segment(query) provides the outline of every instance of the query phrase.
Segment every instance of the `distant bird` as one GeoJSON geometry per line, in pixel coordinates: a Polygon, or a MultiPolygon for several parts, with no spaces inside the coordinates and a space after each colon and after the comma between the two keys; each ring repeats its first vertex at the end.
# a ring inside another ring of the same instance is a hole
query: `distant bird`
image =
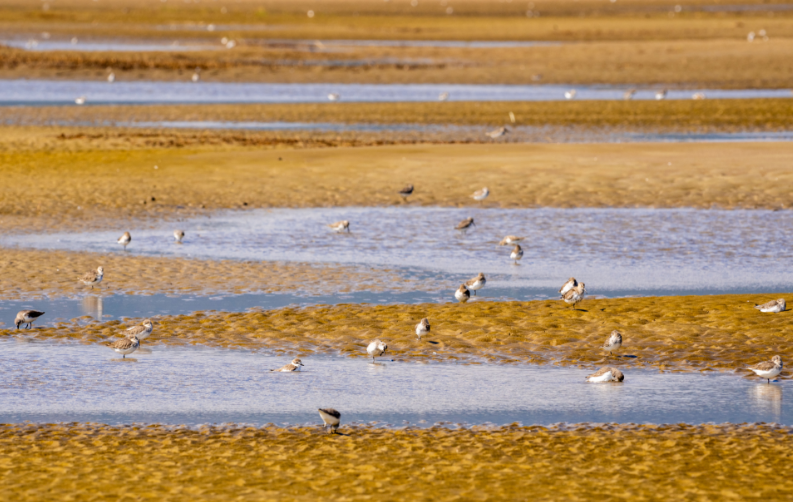
{"type": "Polygon", "coordinates": [[[664,90],[658,91],[655,94],[655,99],[658,100],[663,100],[666,98],[667,94],[667,89],[662,89],[664,90]]]}
{"type": "Polygon", "coordinates": [[[775,355],[770,362],[766,361],[757,364],[748,368],[750,370],[760,377],[767,379],[767,383],[770,383],[770,379],[774,378],[780,374],[783,367],[783,364],[779,355],[775,355]]]}
{"type": "Polygon", "coordinates": [[[405,200],[412,194],[414,190],[414,186],[411,184],[407,184],[403,189],[399,191],[399,195],[405,200]]]}
{"type": "Polygon", "coordinates": [[[45,312],[38,311],[34,310],[23,310],[18,312],[15,318],[16,329],[19,329],[21,324],[26,324],[28,330],[31,328],[34,321],[39,317],[45,314],[45,312]]]}
{"type": "Polygon", "coordinates": [[[477,201],[482,201],[488,197],[489,193],[489,188],[485,187],[480,190],[475,191],[472,195],[472,198],[477,201]]]}
{"type": "Polygon", "coordinates": [[[192,82],[196,83],[200,81],[200,68],[196,68],[191,78],[192,82]]]}
{"type": "Polygon", "coordinates": [[[458,230],[462,230],[463,232],[467,231],[470,227],[475,226],[474,218],[473,217],[469,217],[459,223],[458,224],[455,228],[458,230]]]}
{"type": "Polygon", "coordinates": [[[88,272],[78,280],[85,285],[90,285],[93,290],[94,285],[97,285],[101,283],[103,279],[103,267],[99,266],[95,272],[88,272]]]}
{"type": "Polygon", "coordinates": [[[291,363],[284,366],[278,369],[270,370],[272,372],[299,372],[300,368],[304,366],[302,362],[299,358],[294,358],[291,363]]]}
{"type": "Polygon", "coordinates": [[[449,96],[449,93],[447,92],[441,92],[438,98],[439,101],[444,101],[448,100],[449,96]]]}
{"type": "Polygon", "coordinates": [[[107,78],[108,83],[113,83],[115,80],[115,74],[111,71],[107,78]]]}
{"type": "Polygon", "coordinates": [[[463,283],[459,288],[455,291],[454,296],[460,303],[464,303],[468,301],[471,295],[469,291],[463,283]]]}
{"type": "Polygon", "coordinates": [[[618,331],[614,330],[611,334],[606,342],[602,347],[605,350],[609,351],[609,354],[612,355],[613,351],[616,351],[620,349],[622,344],[622,335],[618,331]]]}
{"type": "Polygon", "coordinates": [[[186,233],[182,230],[174,230],[173,234],[174,238],[177,243],[181,244],[183,239],[186,233]]]}
{"type": "Polygon", "coordinates": [[[339,233],[345,231],[350,232],[350,222],[347,220],[342,220],[329,225],[328,225],[333,231],[339,233]]]}
{"type": "Polygon", "coordinates": [[[387,345],[380,340],[376,339],[370,343],[367,348],[367,352],[372,358],[374,363],[376,357],[381,356],[385,353],[387,349],[387,345]]]}
{"type": "Polygon", "coordinates": [[[501,246],[510,245],[514,244],[523,240],[523,238],[512,235],[508,235],[501,240],[498,245],[501,246]]]}
{"type": "Polygon", "coordinates": [[[125,250],[127,246],[131,241],[132,240],[130,232],[125,232],[117,241],[119,244],[123,246],[125,250]]]}
{"type": "Polygon", "coordinates": [[[109,347],[119,354],[122,354],[123,359],[128,354],[132,353],[138,349],[140,345],[140,341],[137,337],[133,336],[132,338],[127,338],[113,342],[106,342],[105,345],[109,347]]]}
{"type": "Polygon", "coordinates": [[[485,133],[486,135],[492,139],[495,139],[500,137],[510,132],[509,131],[506,127],[501,127],[501,128],[485,133]]]}
{"type": "Polygon", "coordinates": [[[318,409],[319,414],[323,421],[325,427],[330,427],[330,433],[336,433],[340,423],[340,419],[341,413],[331,408],[327,408],[325,409],[318,409]]]}
{"type": "Polygon", "coordinates": [[[430,324],[427,318],[423,318],[416,326],[415,329],[416,335],[420,341],[422,337],[430,332],[431,328],[430,324]]]}
{"type": "Polygon", "coordinates": [[[577,93],[578,92],[574,89],[571,90],[564,93],[565,99],[570,100],[574,99],[577,93]]]}
{"type": "Polygon", "coordinates": [[[754,308],[766,313],[777,313],[782,312],[786,310],[786,304],[785,299],[781,298],[780,299],[774,300],[761,305],[755,305],[754,308]]]}
{"type": "Polygon", "coordinates": [[[524,253],[521,247],[521,246],[516,244],[512,251],[510,255],[510,259],[514,260],[515,264],[517,264],[520,259],[522,259],[524,253]]]}
{"type": "Polygon", "coordinates": [[[636,89],[629,89],[623,93],[623,100],[632,100],[637,91],[636,89]]]}
{"type": "Polygon", "coordinates": [[[338,101],[340,98],[340,94],[338,93],[329,93],[327,97],[329,101],[338,101]]]}
{"type": "Polygon", "coordinates": [[[149,319],[145,319],[140,325],[131,327],[125,330],[124,333],[125,337],[129,338],[136,337],[140,340],[144,340],[146,338],[152,333],[153,329],[153,322],[149,319]]]}
{"type": "Polygon", "coordinates": [[[474,291],[474,296],[476,296],[476,291],[484,287],[486,283],[486,279],[484,274],[480,272],[476,277],[465,282],[465,285],[469,290],[474,291]]]}
{"type": "Polygon", "coordinates": [[[754,32],[749,32],[747,36],[747,41],[749,42],[753,42],[756,36],[754,32]]]}
{"type": "Polygon", "coordinates": [[[692,95],[692,99],[695,100],[704,100],[706,97],[704,92],[697,92],[692,95]]]}
{"type": "Polygon", "coordinates": [[[571,289],[578,286],[578,284],[577,280],[573,277],[570,277],[567,282],[560,288],[559,293],[562,298],[564,297],[565,293],[571,289]]]}
{"type": "Polygon", "coordinates": [[[75,103],[78,105],[84,105],[86,101],[86,97],[85,96],[81,96],[75,99],[75,103]]]}
{"type": "Polygon", "coordinates": [[[612,367],[603,367],[596,372],[586,377],[586,381],[593,383],[614,382],[624,382],[624,375],[619,369],[612,367]]]}
{"type": "Polygon", "coordinates": [[[565,302],[569,304],[573,304],[573,308],[576,308],[578,303],[584,299],[586,293],[585,288],[585,284],[582,282],[577,286],[570,289],[561,297],[565,302]]]}

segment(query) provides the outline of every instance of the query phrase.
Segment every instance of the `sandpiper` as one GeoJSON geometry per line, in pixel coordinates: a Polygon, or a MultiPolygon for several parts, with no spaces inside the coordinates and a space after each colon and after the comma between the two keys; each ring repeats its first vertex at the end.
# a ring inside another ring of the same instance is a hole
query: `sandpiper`
{"type": "Polygon", "coordinates": [[[399,195],[405,200],[412,194],[414,190],[414,186],[411,184],[407,184],[403,189],[399,191],[399,195]]]}
{"type": "Polygon", "coordinates": [[[573,89],[564,93],[565,99],[570,100],[574,99],[577,93],[575,89],[573,89]]]}
{"type": "Polygon", "coordinates": [[[612,355],[612,352],[620,349],[622,344],[622,335],[618,331],[614,330],[606,342],[602,347],[605,350],[609,351],[609,355],[612,355]]]}
{"type": "Polygon", "coordinates": [[[474,296],[476,296],[476,291],[484,287],[486,283],[486,279],[484,273],[480,272],[476,277],[472,279],[465,282],[465,285],[469,290],[474,291],[474,296]]]}
{"type": "Polygon", "coordinates": [[[663,100],[666,98],[667,94],[667,89],[662,89],[664,90],[658,91],[655,94],[655,99],[658,100],[663,100]]]}
{"type": "Polygon", "coordinates": [[[427,334],[430,332],[431,328],[430,324],[427,318],[423,318],[415,327],[415,331],[418,338],[420,341],[422,336],[427,334]]]}
{"type": "Polygon", "coordinates": [[[501,246],[516,244],[518,242],[522,241],[523,239],[522,237],[518,237],[513,235],[508,235],[501,240],[498,245],[501,246]]]}
{"type": "Polygon", "coordinates": [[[103,276],[104,271],[102,266],[99,266],[95,272],[89,272],[79,279],[84,285],[90,285],[93,290],[94,285],[97,285],[102,282],[103,276]]]}
{"type": "Polygon", "coordinates": [[[622,382],[624,379],[624,375],[619,369],[612,367],[603,367],[596,372],[586,377],[586,381],[592,383],[615,382],[622,382]]]}
{"type": "Polygon", "coordinates": [[[123,246],[126,251],[126,249],[127,245],[132,241],[130,232],[124,232],[124,234],[116,241],[123,246]]]}
{"type": "Polygon", "coordinates": [[[692,99],[695,100],[704,100],[706,97],[704,92],[697,92],[692,95],[692,99]]]}
{"type": "Polygon", "coordinates": [[[111,71],[107,77],[108,84],[109,83],[113,83],[115,80],[115,76],[114,72],[111,71]]]}
{"type": "Polygon", "coordinates": [[[586,292],[585,288],[585,284],[582,282],[577,286],[570,289],[561,297],[567,303],[572,303],[574,308],[576,308],[578,303],[584,299],[586,292]]]}
{"type": "Polygon", "coordinates": [[[465,218],[467,219],[461,221],[456,227],[457,230],[467,231],[470,227],[475,226],[474,217],[469,217],[471,218],[465,218]]]}
{"type": "Polygon", "coordinates": [[[75,104],[80,105],[84,105],[86,101],[86,97],[85,96],[81,96],[75,99],[75,104]]]}
{"type": "Polygon", "coordinates": [[[191,81],[195,83],[195,82],[199,82],[200,78],[200,68],[196,68],[191,78],[191,81]]]}
{"type": "Polygon", "coordinates": [[[439,101],[444,101],[448,100],[449,96],[449,93],[447,92],[441,92],[438,98],[439,101]]]}
{"type": "Polygon", "coordinates": [[[564,297],[565,293],[571,289],[578,286],[578,284],[577,280],[573,277],[570,277],[567,282],[560,288],[559,293],[562,298],[564,297]]]}
{"type": "Polygon", "coordinates": [[[350,232],[350,222],[347,220],[342,220],[329,225],[328,225],[333,231],[339,233],[345,231],[350,232]]]}
{"type": "Polygon", "coordinates": [[[176,243],[181,244],[183,239],[186,233],[182,230],[174,230],[173,235],[176,243]]]}
{"type": "Polygon", "coordinates": [[[785,299],[781,298],[776,300],[770,301],[761,305],[755,305],[754,308],[766,313],[777,313],[785,311],[786,307],[785,299]]]}
{"type": "Polygon", "coordinates": [[[477,201],[482,201],[488,197],[489,193],[489,188],[485,187],[480,190],[475,191],[472,195],[472,198],[477,201]]]}
{"type": "Polygon", "coordinates": [[[760,377],[767,379],[767,383],[770,383],[770,380],[780,374],[783,367],[783,364],[779,355],[775,355],[770,362],[768,361],[762,362],[748,368],[750,370],[760,377]]]}
{"type": "Polygon", "coordinates": [[[304,366],[302,362],[299,358],[294,358],[291,363],[284,366],[278,369],[270,370],[272,372],[293,372],[300,371],[301,366],[304,366]]]}
{"type": "Polygon", "coordinates": [[[623,95],[623,100],[629,100],[633,99],[633,98],[636,93],[636,89],[630,89],[626,91],[625,91],[623,95]]]}
{"type": "Polygon", "coordinates": [[[17,313],[14,323],[15,323],[17,329],[19,329],[21,324],[26,324],[29,330],[32,326],[33,322],[39,317],[45,314],[45,312],[33,310],[24,310],[17,313]]]}
{"type": "Polygon", "coordinates": [[[385,353],[387,349],[387,345],[378,339],[376,339],[370,343],[367,348],[367,352],[372,358],[374,363],[376,356],[381,356],[385,353]]]}
{"type": "Polygon", "coordinates": [[[338,101],[340,98],[340,94],[338,93],[329,93],[327,97],[329,101],[338,101]]]}
{"type": "Polygon", "coordinates": [[[341,414],[337,410],[330,408],[324,409],[318,409],[319,414],[323,421],[325,427],[330,427],[330,433],[335,433],[337,430],[340,423],[340,418],[341,414]]]}
{"type": "Polygon", "coordinates": [[[145,319],[140,325],[134,326],[129,328],[124,331],[124,335],[128,338],[136,337],[140,340],[144,340],[152,333],[153,329],[153,322],[149,319],[145,319]]]}
{"type": "Polygon", "coordinates": [[[509,130],[505,127],[501,127],[501,128],[485,133],[486,135],[492,139],[495,139],[505,135],[505,134],[509,133],[509,130]]]}
{"type": "Polygon", "coordinates": [[[513,262],[518,265],[518,261],[522,258],[524,253],[521,247],[521,246],[516,244],[512,251],[510,255],[510,258],[515,261],[513,262]]]}
{"type": "Polygon", "coordinates": [[[122,354],[123,359],[128,354],[132,353],[139,348],[140,342],[137,337],[133,336],[132,338],[127,338],[113,342],[106,342],[105,345],[113,349],[117,353],[122,354]]]}
{"type": "Polygon", "coordinates": [[[466,288],[465,284],[463,284],[455,291],[454,296],[459,302],[463,303],[467,302],[470,298],[470,291],[466,288]]]}

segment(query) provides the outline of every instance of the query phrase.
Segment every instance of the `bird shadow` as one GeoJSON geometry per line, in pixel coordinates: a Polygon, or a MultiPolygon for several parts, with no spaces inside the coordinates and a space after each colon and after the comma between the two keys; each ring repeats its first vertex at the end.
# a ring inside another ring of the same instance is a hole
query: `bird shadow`
{"type": "Polygon", "coordinates": [[[436,341],[427,340],[426,342],[430,344],[437,345],[438,345],[441,343],[436,341]]]}

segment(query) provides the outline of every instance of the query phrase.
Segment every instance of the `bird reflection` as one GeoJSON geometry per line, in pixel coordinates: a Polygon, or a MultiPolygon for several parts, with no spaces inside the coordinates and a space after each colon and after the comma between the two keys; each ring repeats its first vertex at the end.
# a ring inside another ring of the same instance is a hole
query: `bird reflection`
{"type": "Polygon", "coordinates": [[[90,315],[100,322],[103,318],[103,298],[100,296],[89,296],[91,295],[83,297],[81,305],[82,310],[85,315],[90,315]]]}
{"type": "Polygon", "coordinates": [[[758,385],[753,386],[750,390],[750,394],[758,411],[765,413],[771,413],[776,421],[780,420],[782,408],[782,398],[783,390],[781,386],[775,385],[758,385]]]}

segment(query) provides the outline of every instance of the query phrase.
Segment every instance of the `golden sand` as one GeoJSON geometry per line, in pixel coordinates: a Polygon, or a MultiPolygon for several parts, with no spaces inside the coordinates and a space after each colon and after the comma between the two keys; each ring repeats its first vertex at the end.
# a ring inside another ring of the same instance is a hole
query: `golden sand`
{"type": "Polygon", "coordinates": [[[670,425],[654,426],[612,425],[559,428],[514,426],[491,429],[450,430],[445,428],[394,430],[342,427],[342,435],[327,435],[318,427],[289,428],[251,427],[191,430],[160,426],[44,425],[0,425],[0,498],[17,501],[66,500],[377,500],[599,500],[610,498],[637,500],[784,500],[793,494],[793,437],[789,429],[762,425],[670,425]]]}
{"type": "MultiPolygon", "coordinates": [[[[489,302],[377,306],[351,304],[242,313],[204,313],[156,318],[155,330],[145,343],[172,345],[200,344],[214,347],[262,350],[272,353],[304,356],[321,353],[338,353],[353,357],[367,357],[365,348],[372,339],[379,338],[386,342],[392,355],[400,361],[486,361],[503,364],[516,363],[575,365],[593,368],[608,363],[623,368],[629,376],[631,368],[638,367],[674,371],[736,371],[749,377],[747,366],[780,355],[785,362],[793,359],[793,329],[789,320],[791,312],[776,314],[761,313],[752,306],[785,295],[777,293],[766,295],[737,295],[662,297],[586,300],[577,311],[561,301],[489,302]],[[610,357],[600,348],[613,329],[623,333],[624,344],[620,354],[633,357],[610,357]],[[432,325],[432,333],[419,342],[414,333],[415,325],[426,316],[432,325]]],[[[37,339],[97,343],[118,337],[126,325],[118,321],[67,324],[23,332],[37,339]]],[[[12,329],[0,330],[0,337],[20,334],[12,329]]]]}

